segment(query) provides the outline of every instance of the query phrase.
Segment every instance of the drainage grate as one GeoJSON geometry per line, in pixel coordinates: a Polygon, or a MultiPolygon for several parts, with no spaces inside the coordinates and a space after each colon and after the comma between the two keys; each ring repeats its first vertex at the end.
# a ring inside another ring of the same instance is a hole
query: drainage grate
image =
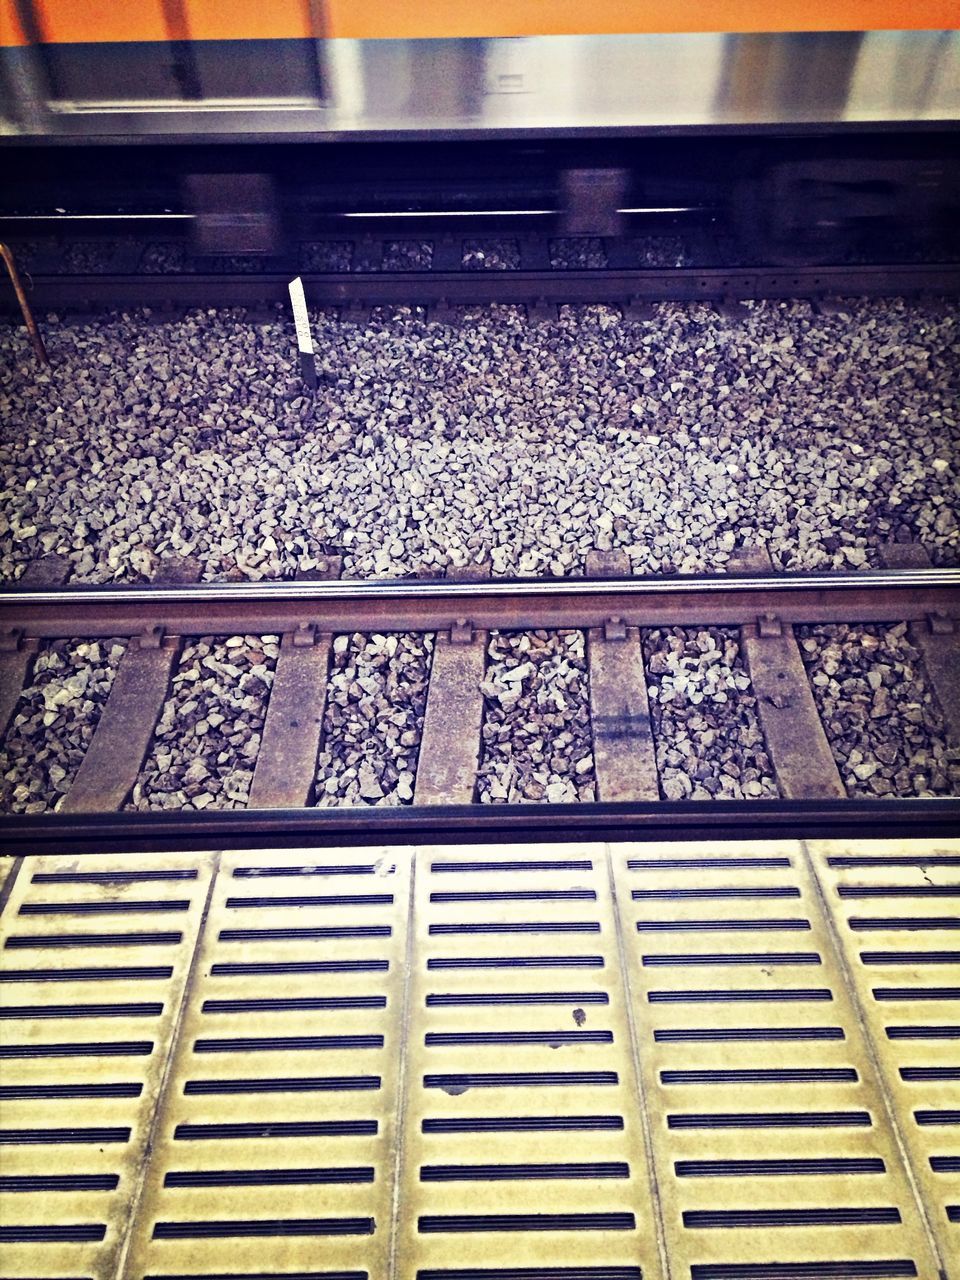
{"type": "Polygon", "coordinates": [[[6,1003],[2,1053],[3,1113],[9,1144],[3,1147],[0,1210],[5,1227],[4,1264],[6,1275],[104,1278],[116,1275],[120,1247],[131,1212],[141,1163],[209,887],[211,860],[201,855],[89,858],[77,870],[76,859],[53,856],[26,860],[0,921],[0,974],[6,1003]],[[104,914],[177,912],[177,931],[102,933],[104,914]],[[133,945],[143,954],[143,963],[126,965],[125,951],[133,945]],[[94,947],[89,964],[77,954],[94,947]],[[70,916],[69,933],[63,933],[63,916],[70,916]],[[153,897],[144,905],[143,885],[153,897]]]}
{"type": "Polygon", "coordinates": [[[960,1242],[947,1210],[960,1194],[960,1154],[956,1126],[960,1121],[960,1063],[956,1049],[960,1034],[960,988],[939,986],[948,975],[940,966],[960,963],[955,934],[960,919],[940,915],[942,899],[960,896],[960,863],[955,850],[933,841],[915,840],[906,849],[891,842],[860,842],[845,848],[835,843],[811,844],[813,862],[835,914],[839,940],[882,1067],[934,1232],[940,1237],[943,1259],[955,1259],[960,1242]],[[909,914],[866,922],[855,914],[864,899],[898,898],[898,909],[909,914]],[[876,931],[875,950],[861,950],[864,927],[876,931]],[[923,950],[917,950],[917,932],[925,933],[923,950]],[[953,1155],[954,1168],[936,1162],[953,1155]]]}
{"type": "Polygon", "coordinates": [[[933,846],[757,844],[332,851],[327,866],[302,851],[157,858],[27,859],[0,923],[2,1166],[0,1204],[6,1275],[101,1280],[668,1280],[727,1280],[926,1280],[950,1274],[960,1216],[960,990],[945,966],[956,962],[956,849],[933,846]],[[909,1152],[924,1212],[907,1176],[888,1098],[909,1152]],[[175,912],[176,930],[136,917],[175,912]]]}

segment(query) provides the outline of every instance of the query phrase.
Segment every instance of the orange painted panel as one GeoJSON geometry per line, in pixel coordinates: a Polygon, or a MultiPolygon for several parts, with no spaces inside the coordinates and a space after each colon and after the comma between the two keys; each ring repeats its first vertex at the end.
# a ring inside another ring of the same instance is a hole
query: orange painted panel
{"type": "MultiPolygon", "coordinates": [[[[323,16],[327,35],[348,38],[422,38],[641,33],[645,32],[855,30],[888,29],[949,29],[960,25],[960,0],[785,0],[656,0],[312,0],[183,0],[191,36],[198,39],[295,38],[311,35],[311,8],[323,16]]],[[[162,40],[168,36],[160,0],[33,0],[47,40],[56,42],[162,40]]],[[[15,0],[0,0],[0,46],[26,43],[16,13],[15,0]]]]}
{"type": "Polygon", "coordinates": [[[714,31],[748,32],[769,31],[905,29],[948,29],[960,24],[960,0],[776,0],[604,0],[326,0],[330,35],[354,38],[395,37],[509,36],[714,31]]]}

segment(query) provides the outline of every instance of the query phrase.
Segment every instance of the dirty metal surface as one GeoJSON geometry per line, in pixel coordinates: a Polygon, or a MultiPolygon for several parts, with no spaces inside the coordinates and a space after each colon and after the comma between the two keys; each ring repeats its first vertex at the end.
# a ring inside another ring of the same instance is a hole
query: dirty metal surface
{"type": "Polygon", "coordinates": [[[0,1239],[3,1243],[3,1275],[10,1277],[86,1277],[109,1280],[116,1275],[137,1192],[210,883],[210,855],[70,858],[53,856],[24,859],[0,920],[0,1116],[0,1239]]]}
{"type": "Polygon", "coordinates": [[[948,1275],[957,1275],[960,1256],[960,844],[920,840],[900,847],[884,841],[811,843],[811,853],[875,1050],[948,1275]]]}
{"type": "Polygon", "coordinates": [[[956,986],[960,842],[759,842],[505,845],[236,852],[205,856],[24,857],[2,917],[2,1231],[5,1277],[382,1280],[956,1280],[960,1207],[956,986]]]}

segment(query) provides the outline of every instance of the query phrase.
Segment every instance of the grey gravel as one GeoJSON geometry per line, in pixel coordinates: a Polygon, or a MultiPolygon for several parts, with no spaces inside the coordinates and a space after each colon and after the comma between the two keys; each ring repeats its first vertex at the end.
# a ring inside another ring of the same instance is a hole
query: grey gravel
{"type": "Polygon", "coordinates": [[[577,630],[492,634],[488,646],[488,665],[481,688],[485,699],[481,760],[477,782],[477,797],[481,803],[570,802],[596,799],[584,634],[577,630]]]}
{"type": "Polygon", "coordinates": [[[796,632],[821,719],[848,795],[871,797],[925,797],[960,794],[960,751],[948,746],[943,715],[928,679],[920,651],[911,643],[906,622],[894,625],[830,625],[798,627],[796,632]]]}
{"type": "Polygon", "coordinates": [[[186,269],[186,250],[183,244],[175,242],[154,242],[145,246],[139,262],[139,270],[146,274],[180,274],[186,269]]]}
{"type": "Polygon", "coordinates": [[[469,239],[463,242],[462,266],[466,270],[518,270],[520,265],[520,251],[518,241],[511,239],[469,239]]]}
{"type": "Polygon", "coordinates": [[[549,253],[551,268],[560,270],[583,269],[604,269],[607,265],[607,256],[602,239],[589,237],[568,237],[550,240],[549,253]]]}
{"type": "Polygon", "coordinates": [[[75,242],[68,245],[61,254],[61,267],[67,271],[84,274],[106,273],[110,270],[116,246],[110,241],[75,242]]]}
{"type": "Polygon", "coordinates": [[[165,702],[150,748],[127,807],[131,809],[227,809],[245,806],[261,741],[262,730],[279,650],[279,636],[237,636],[223,638],[203,637],[185,646],[172,681],[171,695],[165,702]]]}
{"type": "Polygon", "coordinates": [[[766,750],[750,679],[740,652],[737,630],[730,628],[673,628],[644,631],[643,645],[661,794],[667,800],[748,799],[775,797],[780,794],[766,750]]]}
{"type": "Polygon", "coordinates": [[[655,268],[682,267],[693,265],[693,256],[688,245],[679,235],[649,235],[631,237],[631,245],[638,267],[655,268]]]}
{"type": "Polygon", "coordinates": [[[87,642],[60,640],[45,643],[38,651],[28,681],[21,694],[0,749],[0,811],[31,814],[56,809],[72,783],[98,723],[126,646],[126,640],[111,639],[87,642]]]}
{"type": "Polygon", "coordinates": [[[612,308],[562,309],[559,321],[530,324],[518,308],[471,308],[456,326],[394,311],[355,323],[315,314],[313,329],[322,381],[315,396],[302,387],[290,318],[258,324],[229,312],[195,312],[179,323],[146,323],[139,314],[71,326],[39,316],[55,367],[39,369],[21,327],[0,329],[0,577],[15,578],[26,562],[51,551],[68,556],[76,581],[135,580],[145,559],[173,551],[197,556],[205,577],[265,578],[311,568],[324,552],[342,552],[348,575],[394,576],[491,559],[495,573],[568,574],[582,570],[588,549],[623,548],[635,573],[722,570],[736,545],[758,541],[783,569],[858,568],[877,563],[878,544],[898,537],[922,541],[938,564],[960,563],[960,367],[957,313],[889,300],[852,305],[849,314],[816,317],[805,304],[757,304],[732,324],[702,305],[660,307],[652,321],[626,321],[612,308]]]}
{"type": "Polygon", "coordinates": [[[432,270],[433,248],[432,242],[417,240],[394,240],[384,242],[380,267],[384,271],[428,271],[432,270]]]}
{"type": "Polygon", "coordinates": [[[317,770],[315,803],[321,808],[342,805],[406,805],[413,801],[416,764],[421,738],[434,637],[407,633],[367,635],[356,633],[335,637],[317,770]]]}
{"type": "Polygon", "coordinates": [[[299,250],[299,262],[300,270],[308,272],[350,272],[353,262],[353,241],[319,241],[317,242],[301,242],[299,250]]]}

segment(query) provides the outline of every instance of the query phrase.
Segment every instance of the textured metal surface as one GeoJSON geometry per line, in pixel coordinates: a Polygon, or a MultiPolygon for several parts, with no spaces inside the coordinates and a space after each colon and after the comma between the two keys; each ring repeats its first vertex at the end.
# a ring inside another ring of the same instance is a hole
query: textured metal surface
{"type": "Polygon", "coordinates": [[[629,1023],[629,1002],[623,982],[603,845],[535,846],[423,851],[418,857],[414,948],[412,958],[403,1177],[398,1208],[397,1276],[442,1275],[454,1267],[504,1267],[491,1275],[516,1275],[519,1267],[600,1266],[625,1268],[612,1274],[659,1278],[656,1212],[651,1198],[629,1023]]]}
{"type": "Polygon", "coordinates": [[[341,854],[320,867],[312,853],[232,855],[223,857],[168,1088],[159,1116],[153,1155],[123,1274],[130,1277],[246,1272],[386,1276],[395,1165],[397,1096],[410,858],[405,851],[367,850],[341,854]]]}
{"type": "Polygon", "coordinates": [[[30,858],[23,862],[0,921],[0,995],[2,999],[0,1201],[5,1277],[114,1277],[135,1198],[210,881],[210,857],[181,855],[134,858],[30,858]]]}
{"type": "Polygon", "coordinates": [[[956,1276],[960,1254],[960,842],[903,841],[813,843],[811,853],[865,1019],[948,1275],[956,1276]]]}
{"type": "Polygon", "coordinates": [[[955,1280],[960,1196],[956,1044],[956,900],[960,843],[886,842],[829,845],[749,841],[384,849],[234,853],[207,858],[25,858],[2,917],[4,1275],[10,1277],[285,1277],[438,1280],[955,1280]]]}
{"type": "Polygon", "coordinates": [[[934,1263],[849,992],[799,843],[709,845],[617,846],[614,857],[619,909],[627,952],[667,1246],[674,1274],[701,1280],[759,1275],[935,1276],[934,1263]]]}

